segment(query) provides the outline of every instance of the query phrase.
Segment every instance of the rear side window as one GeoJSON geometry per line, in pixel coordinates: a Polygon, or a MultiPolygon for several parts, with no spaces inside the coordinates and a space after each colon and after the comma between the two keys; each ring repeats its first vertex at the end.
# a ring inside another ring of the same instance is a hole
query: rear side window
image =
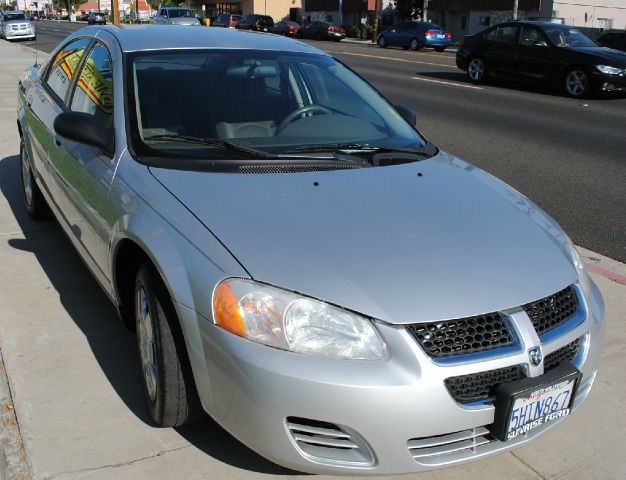
{"type": "Polygon", "coordinates": [[[504,26],[499,26],[497,29],[496,36],[495,40],[499,42],[506,43],[517,43],[519,30],[519,26],[513,25],[506,25],[504,26]]]}
{"type": "Polygon", "coordinates": [[[497,29],[495,28],[488,30],[487,31],[483,33],[483,37],[485,40],[494,41],[495,41],[496,37],[496,33],[497,29]]]}
{"type": "Polygon", "coordinates": [[[46,81],[47,85],[63,103],[64,101],[81,60],[91,40],[84,38],[72,42],[67,45],[60,51],[57,54],[52,61],[46,81]]]}
{"type": "Polygon", "coordinates": [[[93,48],[82,69],[75,88],[71,105],[72,111],[82,112],[94,115],[99,124],[105,127],[110,127],[113,110],[113,72],[111,56],[107,48],[99,42],[93,48]]]}

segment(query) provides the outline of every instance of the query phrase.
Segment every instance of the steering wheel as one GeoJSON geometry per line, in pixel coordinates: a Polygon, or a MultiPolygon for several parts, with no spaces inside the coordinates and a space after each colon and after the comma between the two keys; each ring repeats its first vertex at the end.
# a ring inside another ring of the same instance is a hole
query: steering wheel
{"type": "Polygon", "coordinates": [[[285,118],[281,123],[276,132],[276,135],[280,134],[282,131],[298,117],[310,112],[319,112],[323,114],[332,114],[332,112],[327,108],[320,105],[308,105],[297,109],[289,114],[285,118]]]}

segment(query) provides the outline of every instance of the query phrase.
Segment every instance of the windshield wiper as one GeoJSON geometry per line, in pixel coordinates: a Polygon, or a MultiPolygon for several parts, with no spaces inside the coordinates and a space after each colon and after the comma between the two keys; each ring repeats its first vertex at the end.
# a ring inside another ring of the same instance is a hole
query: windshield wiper
{"type": "Polygon", "coordinates": [[[204,138],[184,135],[166,134],[161,135],[154,135],[143,138],[145,140],[159,140],[180,142],[197,144],[215,147],[219,147],[248,154],[256,157],[277,159],[279,157],[264,151],[244,146],[221,139],[217,138],[204,138]]]}
{"type": "Polygon", "coordinates": [[[329,144],[307,145],[288,150],[284,153],[298,153],[321,152],[330,152],[344,154],[348,154],[353,153],[357,154],[362,153],[370,154],[385,153],[397,153],[410,154],[418,156],[429,157],[433,155],[426,151],[402,149],[389,147],[381,147],[355,143],[333,143],[329,144]]]}

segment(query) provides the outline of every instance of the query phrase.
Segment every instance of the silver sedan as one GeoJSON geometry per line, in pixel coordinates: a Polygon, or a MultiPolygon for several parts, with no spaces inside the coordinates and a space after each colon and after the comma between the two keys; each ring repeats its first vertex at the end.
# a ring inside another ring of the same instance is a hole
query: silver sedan
{"type": "Polygon", "coordinates": [[[483,171],[436,148],[414,128],[415,116],[406,106],[393,105],[349,69],[314,47],[277,36],[224,29],[202,29],[137,27],[87,27],[64,40],[42,67],[29,69],[19,85],[18,122],[25,206],[33,218],[52,212],[117,309],[123,322],[136,332],[148,410],[157,426],[179,426],[209,415],[244,444],[277,463],[305,472],[373,475],[415,472],[477,459],[519,447],[567,418],[587,398],[598,369],[604,334],[604,303],[575,249],[563,230],[533,202],[483,171]]]}

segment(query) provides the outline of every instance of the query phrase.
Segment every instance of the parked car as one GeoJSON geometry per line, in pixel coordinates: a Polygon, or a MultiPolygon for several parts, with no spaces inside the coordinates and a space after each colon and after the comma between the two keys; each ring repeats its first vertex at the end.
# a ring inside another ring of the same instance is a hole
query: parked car
{"type": "Polygon", "coordinates": [[[92,25],[97,24],[106,25],[106,14],[102,12],[90,12],[87,17],[87,21],[88,25],[92,25]]]}
{"type": "Polygon", "coordinates": [[[212,26],[216,27],[235,28],[238,21],[239,21],[243,18],[242,15],[228,14],[221,14],[217,16],[214,22],[212,22],[212,26]]]}
{"type": "Polygon", "coordinates": [[[235,28],[243,30],[248,30],[261,31],[268,32],[270,28],[274,26],[274,22],[272,18],[266,15],[253,14],[249,14],[242,17],[237,23],[235,28]]]}
{"type": "Polygon", "coordinates": [[[298,38],[304,38],[320,40],[329,40],[340,41],[346,37],[346,33],[345,29],[328,22],[315,21],[303,26],[298,31],[298,38]]]}
{"type": "Polygon", "coordinates": [[[596,41],[600,46],[618,50],[624,51],[626,52],[626,32],[609,32],[599,36],[596,41]]]}
{"type": "Polygon", "coordinates": [[[192,26],[201,25],[200,21],[196,16],[194,12],[190,9],[175,7],[163,7],[158,9],[157,14],[154,18],[154,22],[157,24],[166,25],[188,25],[192,26]]]}
{"type": "Polygon", "coordinates": [[[24,11],[5,11],[0,13],[0,36],[6,40],[21,39],[36,39],[36,30],[35,26],[27,17],[24,11]]]}
{"type": "Polygon", "coordinates": [[[457,52],[456,61],[458,68],[466,71],[469,80],[473,82],[481,82],[493,76],[500,76],[542,85],[560,87],[565,94],[572,97],[583,97],[594,93],[626,91],[626,54],[600,47],[577,29],[567,25],[543,22],[508,22],[492,27],[474,35],[464,37],[457,52]]]}
{"type": "Polygon", "coordinates": [[[302,26],[298,23],[293,21],[280,21],[268,30],[272,33],[285,36],[296,37],[298,36],[298,32],[302,26]]]}
{"type": "Polygon", "coordinates": [[[391,46],[400,46],[405,49],[416,50],[426,47],[430,47],[439,52],[443,52],[452,42],[452,35],[448,32],[438,25],[430,22],[424,22],[410,21],[397,24],[379,34],[377,40],[378,46],[384,48],[391,46]]]}
{"type": "Polygon", "coordinates": [[[590,392],[603,350],[604,304],[577,251],[559,225],[530,200],[492,176],[433,146],[414,127],[416,116],[407,106],[393,105],[364,80],[327,53],[288,38],[222,29],[158,28],[133,29],[96,26],[70,34],[40,67],[30,67],[18,87],[18,129],[20,136],[20,172],[25,208],[33,218],[41,218],[49,208],[128,326],[136,330],[142,378],[149,415],[158,426],[177,426],[201,418],[203,410],[244,444],[273,461],[298,471],[324,474],[377,475],[409,473],[480,459],[525,445],[580,407],[590,392]]]}

